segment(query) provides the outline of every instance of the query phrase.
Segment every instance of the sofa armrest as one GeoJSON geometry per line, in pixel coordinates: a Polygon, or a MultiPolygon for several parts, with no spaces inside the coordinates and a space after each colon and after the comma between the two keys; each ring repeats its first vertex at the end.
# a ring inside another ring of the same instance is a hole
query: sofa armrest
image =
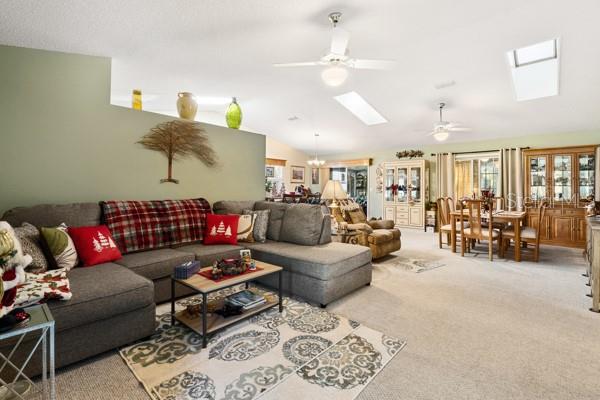
{"type": "Polygon", "coordinates": [[[347,224],[346,227],[349,230],[355,230],[362,231],[366,233],[371,233],[373,232],[373,228],[368,224],[364,223],[358,223],[354,224],[347,224]]]}
{"type": "Polygon", "coordinates": [[[393,229],[394,227],[394,222],[391,220],[370,220],[372,221],[368,221],[368,223],[372,229],[393,229]]]}

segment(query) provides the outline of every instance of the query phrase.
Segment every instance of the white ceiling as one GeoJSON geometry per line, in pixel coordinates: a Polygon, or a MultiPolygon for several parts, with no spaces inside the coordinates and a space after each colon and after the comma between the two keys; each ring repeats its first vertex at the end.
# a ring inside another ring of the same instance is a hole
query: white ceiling
{"type": "MultiPolygon", "coordinates": [[[[310,153],[314,148],[313,132],[319,131],[321,153],[336,153],[434,143],[433,139],[425,135],[437,118],[437,102],[446,101],[445,120],[456,120],[473,128],[473,132],[453,134],[450,141],[467,141],[506,136],[598,130],[600,125],[600,0],[502,0],[381,0],[377,1],[271,0],[147,0],[39,1],[23,0],[0,2],[0,43],[4,44],[113,57],[113,95],[126,99],[132,88],[141,88],[143,93],[157,95],[155,100],[145,102],[145,108],[173,114],[177,91],[190,91],[199,96],[237,96],[244,113],[243,129],[263,133],[310,153]],[[561,38],[560,96],[524,102],[515,102],[505,51],[557,37],[561,38]],[[391,71],[352,70],[350,79],[341,88],[327,88],[321,81],[319,68],[272,68],[271,63],[316,60],[328,50],[331,28],[326,15],[332,11],[343,11],[341,26],[351,32],[350,55],[360,58],[397,59],[399,65],[391,71]],[[367,127],[336,102],[332,96],[355,90],[390,121],[386,124],[367,127]],[[456,81],[453,87],[435,90],[435,84],[456,81]],[[290,116],[299,116],[297,121],[287,121],[290,116]]],[[[225,106],[201,105],[200,120],[223,124],[225,106]]]]}

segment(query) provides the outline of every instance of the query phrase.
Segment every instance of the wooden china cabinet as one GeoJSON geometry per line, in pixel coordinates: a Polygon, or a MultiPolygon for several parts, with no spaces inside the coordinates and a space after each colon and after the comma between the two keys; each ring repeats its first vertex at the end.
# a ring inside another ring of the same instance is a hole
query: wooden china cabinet
{"type": "Polygon", "coordinates": [[[527,221],[529,226],[537,227],[539,206],[544,199],[550,204],[540,228],[542,243],[572,247],[585,247],[586,237],[585,207],[594,196],[595,168],[595,146],[543,149],[524,150],[525,184],[525,203],[528,212],[527,221]]]}
{"type": "Polygon", "coordinates": [[[383,214],[385,220],[393,220],[397,226],[402,227],[423,228],[425,225],[425,205],[429,200],[429,189],[428,182],[429,178],[428,163],[426,160],[411,160],[403,161],[387,162],[383,164],[383,177],[384,181],[383,196],[383,214]]]}

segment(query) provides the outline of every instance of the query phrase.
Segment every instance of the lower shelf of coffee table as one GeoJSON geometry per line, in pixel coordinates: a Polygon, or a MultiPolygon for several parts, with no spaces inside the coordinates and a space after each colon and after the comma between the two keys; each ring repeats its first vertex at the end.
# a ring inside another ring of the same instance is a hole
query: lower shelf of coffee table
{"type": "MultiPolygon", "coordinates": [[[[215,313],[209,313],[207,320],[207,333],[209,334],[225,328],[233,324],[258,314],[271,308],[278,306],[278,300],[276,297],[275,299],[245,312],[239,315],[224,317],[215,313]]],[[[203,335],[202,324],[202,316],[200,315],[191,317],[185,310],[175,313],[175,318],[180,322],[199,334],[203,335]]]]}

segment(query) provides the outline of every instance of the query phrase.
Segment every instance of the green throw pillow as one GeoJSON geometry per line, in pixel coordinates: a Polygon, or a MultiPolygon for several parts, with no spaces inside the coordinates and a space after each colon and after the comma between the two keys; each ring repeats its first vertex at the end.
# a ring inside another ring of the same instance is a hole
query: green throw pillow
{"type": "Polygon", "coordinates": [[[59,226],[52,228],[42,227],[40,231],[48,250],[52,256],[55,262],[55,268],[64,268],[68,271],[77,265],[79,261],[77,253],[73,242],[67,232],[67,227],[64,223],[59,226]]]}

